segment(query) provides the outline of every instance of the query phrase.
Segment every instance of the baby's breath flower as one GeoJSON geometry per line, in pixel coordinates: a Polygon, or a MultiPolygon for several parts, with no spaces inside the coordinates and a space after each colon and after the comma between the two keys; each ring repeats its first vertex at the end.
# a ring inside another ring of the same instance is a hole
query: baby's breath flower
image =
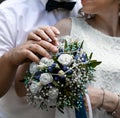
{"type": "Polygon", "coordinates": [[[48,93],[49,94],[49,98],[52,99],[56,99],[58,96],[58,92],[59,92],[58,88],[51,88],[48,93]]]}

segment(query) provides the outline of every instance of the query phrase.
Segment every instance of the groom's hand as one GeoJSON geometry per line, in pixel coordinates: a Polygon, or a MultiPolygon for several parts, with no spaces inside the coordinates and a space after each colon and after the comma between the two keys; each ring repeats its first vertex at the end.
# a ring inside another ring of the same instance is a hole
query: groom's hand
{"type": "Polygon", "coordinates": [[[58,35],[61,33],[59,31],[56,27],[52,26],[43,26],[45,27],[40,27],[33,31],[28,35],[28,40],[34,40],[38,41],[43,40],[51,43],[55,45],[56,46],[60,45],[59,44],[57,36],[58,35]]]}

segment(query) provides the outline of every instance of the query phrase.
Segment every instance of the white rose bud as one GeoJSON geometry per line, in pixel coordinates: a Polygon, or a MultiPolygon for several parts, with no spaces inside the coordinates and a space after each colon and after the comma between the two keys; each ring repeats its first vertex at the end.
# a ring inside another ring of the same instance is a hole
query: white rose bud
{"type": "Polygon", "coordinates": [[[31,93],[36,94],[40,89],[41,91],[42,87],[39,82],[33,81],[32,82],[31,86],[30,84],[30,89],[31,93]]]}
{"type": "Polygon", "coordinates": [[[51,74],[49,73],[44,73],[42,74],[41,74],[40,78],[40,82],[42,85],[46,85],[52,82],[53,80],[53,78],[51,74]]]}
{"type": "Polygon", "coordinates": [[[52,65],[54,63],[53,59],[49,59],[45,57],[41,58],[40,62],[44,63],[47,67],[52,65]]]}
{"type": "Polygon", "coordinates": [[[73,56],[68,54],[61,54],[58,58],[58,62],[63,65],[70,65],[73,61],[73,56]]]}
{"type": "Polygon", "coordinates": [[[33,61],[30,65],[29,70],[31,74],[34,74],[37,70],[37,64],[34,62],[33,61]]]}
{"type": "Polygon", "coordinates": [[[58,90],[59,92],[58,88],[51,88],[48,93],[49,94],[49,98],[52,99],[56,99],[58,96],[58,90]]]}
{"type": "Polygon", "coordinates": [[[64,76],[65,74],[66,73],[62,70],[61,70],[57,73],[61,76],[64,76]]]}

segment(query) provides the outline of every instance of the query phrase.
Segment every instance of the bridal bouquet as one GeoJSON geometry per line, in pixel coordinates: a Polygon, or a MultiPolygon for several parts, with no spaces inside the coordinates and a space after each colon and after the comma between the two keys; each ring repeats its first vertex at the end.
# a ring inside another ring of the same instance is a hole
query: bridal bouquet
{"type": "Polygon", "coordinates": [[[33,62],[31,63],[29,68],[26,73],[25,77],[24,82],[27,92],[26,96],[29,103],[38,108],[45,109],[57,107],[62,113],[64,108],[64,107],[68,107],[78,109],[81,107],[81,102],[80,97],[85,95],[86,91],[86,88],[87,84],[94,80],[94,76],[93,74],[95,70],[95,67],[101,63],[102,62],[100,62],[96,60],[92,60],[92,52],[89,56],[83,49],[83,42],[79,43],[78,41],[74,41],[69,43],[65,40],[66,41],[59,46],[59,50],[56,54],[52,55],[51,59],[44,57],[41,58],[39,64],[37,64],[33,62]]]}

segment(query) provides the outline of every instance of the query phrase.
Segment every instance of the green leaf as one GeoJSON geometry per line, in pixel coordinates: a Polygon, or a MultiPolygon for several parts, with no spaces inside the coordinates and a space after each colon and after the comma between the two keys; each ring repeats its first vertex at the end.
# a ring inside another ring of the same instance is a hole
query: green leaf
{"type": "Polygon", "coordinates": [[[64,50],[65,49],[68,47],[67,40],[65,40],[64,50]]]}
{"type": "Polygon", "coordinates": [[[91,60],[93,53],[91,53],[89,57],[90,61],[91,60]]]}
{"type": "Polygon", "coordinates": [[[88,65],[94,68],[103,62],[100,61],[94,60],[93,60],[92,59],[88,65]]]}
{"type": "Polygon", "coordinates": [[[84,39],[81,43],[80,48],[82,48],[83,47],[84,39]]]}
{"type": "Polygon", "coordinates": [[[56,55],[53,55],[52,58],[55,62],[57,62],[57,58],[56,55]]]}
{"type": "Polygon", "coordinates": [[[51,82],[57,87],[59,87],[59,84],[55,81],[51,82]]]}

